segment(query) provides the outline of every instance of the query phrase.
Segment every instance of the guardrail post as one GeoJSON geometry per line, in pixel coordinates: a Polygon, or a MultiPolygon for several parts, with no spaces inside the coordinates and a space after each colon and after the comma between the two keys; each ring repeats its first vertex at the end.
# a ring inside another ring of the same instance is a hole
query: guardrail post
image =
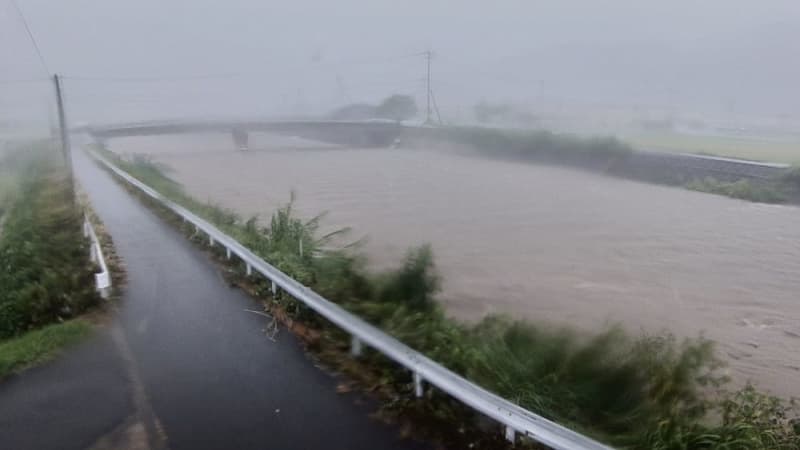
{"type": "Polygon", "coordinates": [[[227,259],[231,260],[231,252],[230,248],[226,248],[226,255],[227,259]]]}
{"type": "Polygon", "coordinates": [[[108,299],[110,295],[111,280],[109,272],[102,272],[104,273],[95,274],[96,287],[100,295],[103,299],[108,299]]]}
{"type": "Polygon", "coordinates": [[[209,245],[213,247],[215,245],[215,241],[213,237],[209,235],[209,245]]]}
{"type": "Polygon", "coordinates": [[[252,267],[248,262],[246,265],[246,274],[247,276],[251,276],[252,274],[252,267]]]}
{"type": "Polygon", "coordinates": [[[275,282],[271,280],[271,291],[273,296],[276,296],[277,294],[277,286],[275,282]]]}
{"type": "Polygon", "coordinates": [[[505,439],[507,440],[513,444],[516,442],[516,431],[512,428],[508,426],[506,426],[504,436],[505,434],[505,439]]]}
{"type": "Polygon", "coordinates": [[[84,216],[84,231],[90,239],[90,262],[100,264],[101,272],[95,274],[96,288],[102,298],[108,299],[110,295],[111,281],[111,276],[103,255],[101,246],[96,234],[87,216],[84,216]]]}
{"type": "Polygon", "coordinates": [[[351,347],[350,352],[353,357],[360,357],[363,351],[363,346],[361,340],[359,339],[354,335],[351,338],[351,347]]]}
{"type": "Polygon", "coordinates": [[[418,399],[419,398],[423,396],[423,379],[421,375],[417,372],[413,372],[414,387],[415,395],[418,399]]]}

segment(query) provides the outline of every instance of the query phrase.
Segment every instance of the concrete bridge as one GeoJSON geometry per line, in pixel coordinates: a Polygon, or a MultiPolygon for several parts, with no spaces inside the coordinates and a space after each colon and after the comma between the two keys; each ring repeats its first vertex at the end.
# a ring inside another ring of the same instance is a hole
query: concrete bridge
{"type": "Polygon", "coordinates": [[[85,131],[97,141],[102,142],[118,137],[175,134],[194,133],[229,133],[236,148],[244,150],[248,148],[249,134],[256,132],[266,132],[290,135],[355,147],[381,147],[390,145],[399,137],[404,127],[399,123],[388,121],[326,121],[308,120],[286,121],[224,121],[198,120],[196,121],[176,121],[142,122],[82,127],[74,131],[85,131]]]}
{"type": "MultiPolygon", "coordinates": [[[[270,121],[266,120],[228,121],[197,120],[193,121],[154,121],[83,127],[74,131],[84,131],[101,143],[117,137],[210,132],[230,133],[234,147],[241,150],[247,150],[250,133],[267,132],[295,136],[352,147],[388,147],[399,139],[408,140],[420,139],[427,142],[464,142],[462,133],[470,128],[409,126],[396,122],[380,120],[353,121],[300,120],[270,121]]],[[[560,161],[556,158],[521,158],[531,162],[552,163],[605,172],[620,176],[651,182],[682,185],[692,180],[710,177],[724,181],[734,181],[746,179],[759,183],[776,179],[788,170],[789,165],[757,162],[701,155],[668,153],[663,152],[636,150],[624,156],[610,161],[595,161],[593,165],[567,159],[560,161]]],[[[496,152],[501,157],[504,152],[496,152]]]]}

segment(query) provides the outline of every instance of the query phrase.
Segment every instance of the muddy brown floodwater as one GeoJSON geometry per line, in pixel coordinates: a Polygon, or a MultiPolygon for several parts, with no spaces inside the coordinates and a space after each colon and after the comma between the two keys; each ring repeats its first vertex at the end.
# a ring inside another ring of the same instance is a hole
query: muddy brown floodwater
{"type": "Polygon", "coordinates": [[[440,298],[451,315],[471,321],[493,312],[595,330],[619,322],[632,332],[670,330],[683,337],[704,334],[717,342],[738,384],[748,380],[783,397],[800,395],[800,208],[758,204],[675,188],[651,185],[561,168],[488,160],[435,149],[349,149],[287,137],[252,135],[250,152],[235,152],[230,135],[198,135],[125,138],[111,141],[112,151],[150,154],[173,169],[172,176],[197,198],[221,204],[247,215],[258,214],[265,218],[296,191],[298,212],[307,217],[328,210],[327,227],[353,227],[353,238],[368,236],[365,249],[375,269],[397,264],[408,247],[431,242],[444,283],[440,298]]]}

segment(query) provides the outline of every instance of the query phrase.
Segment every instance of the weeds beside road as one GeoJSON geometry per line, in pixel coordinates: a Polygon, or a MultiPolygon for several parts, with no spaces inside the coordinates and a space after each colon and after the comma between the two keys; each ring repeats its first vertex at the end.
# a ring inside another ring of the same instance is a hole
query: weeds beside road
{"type": "Polygon", "coordinates": [[[27,332],[17,337],[0,341],[0,380],[12,373],[43,362],[55,356],[60,349],[77,342],[88,335],[91,329],[91,325],[83,319],[75,319],[66,322],[48,325],[42,328],[27,332]]]}
{"type": "Polygon", "coordinates": [[[3,174],[17,181],[4,191],[7,195],[3,226],[0,236],[0,362],[0,375],[40,360],[61,346],[73,342],[85,333],[88,325],[79,321],[67,322],[39,329],[77,316],[96,304],[98,299],[94,286],[93,266],[88,259],[88,245],[82,233],[83,216],[74,203],[66,172],[55,149],[45,142],[26,145],[4,160],[3,174]]]}

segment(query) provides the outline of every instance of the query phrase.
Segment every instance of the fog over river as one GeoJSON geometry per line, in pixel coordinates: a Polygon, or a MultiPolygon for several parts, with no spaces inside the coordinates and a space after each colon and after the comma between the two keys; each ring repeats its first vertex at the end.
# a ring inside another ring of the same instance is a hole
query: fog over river
{"type": "Polygon", "coordinates": [[[327,210],[326,228],[351,227],[353,240],[367,235],[366,252],[374,269],[396,265],[410,246],[431,242],[444,283],[440,298],[450,315],[472,321],[492,312],[574,326],[590,331],[618,322],[632,332],[670,330],[681,336],[696,336],[701,332],[716,341],[737,383],[752,379],[760,386],[782,396],[800,395],[800,208],[758,204],[675,188],[651,185],[561,168],[490,160],[439,149],[347,149],[285,136],[252,135],[248,153],[235,151],[229,135],[203,135],[124,138],[110,141],[110,149],[122,153],[145,153],[172,168],[171,175],[195,197],[229,207],[246,216],[257,214],[264,218],[289,199],[290,190],[297,192],[297,209],[305,218],[327,210]]]}

